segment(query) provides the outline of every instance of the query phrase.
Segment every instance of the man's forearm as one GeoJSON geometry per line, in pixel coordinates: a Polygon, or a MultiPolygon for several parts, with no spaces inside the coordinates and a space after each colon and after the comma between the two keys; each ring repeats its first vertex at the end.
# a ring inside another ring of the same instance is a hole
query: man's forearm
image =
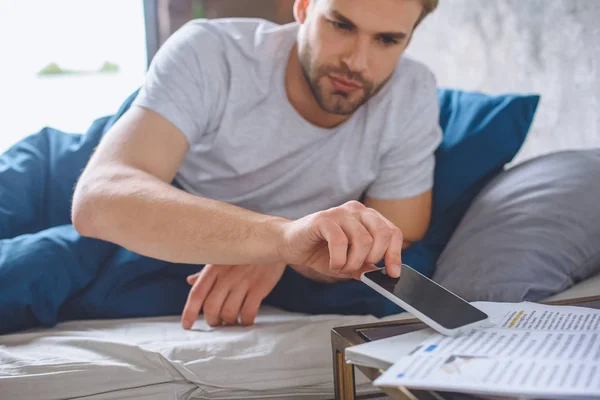
{"type": "Polygon", "coordinates": [[[73,204],[73,222],[78,231],[84,235],[112,242],[143,255],[176,263],[207,264],[225,264],[272,263],[281,261],[277,252],[279,229],[284,219],[260,214],[225,203],[198,197],[177,189],[150,175],[136,170],[120,171],[111,173],[104,172],[95,176],[89,176],[77,186],[73,204]]]}

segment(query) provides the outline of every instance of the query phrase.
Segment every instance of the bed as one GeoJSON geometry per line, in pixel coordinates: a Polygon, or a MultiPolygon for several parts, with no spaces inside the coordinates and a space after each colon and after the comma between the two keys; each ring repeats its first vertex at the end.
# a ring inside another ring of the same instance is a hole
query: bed
{"type": "MultiPolygon", "coordinates": [[[[126,399],[262,399],[266,398],[305,399],[329,399],[333,397],[333,382],[330,337],[332,327],[408,318],[408,313],[378,319],[370,316],[308,315],[287,312],[263,306],[252,328],[236,327],[212,328],[199,319],[191,331],[182,330],[178,317],[163,317],[110,320],[89,320],[65,322],[52,329],[34,329],[26,332],[0,336],[0,397],[4,399],[27,399],[52,400],[77,398],[93,400],[126,399]]],[[[600,275],[598,275],[548,300],[591,296],[600,292],[600,275]]],[[[377,394],[366,378],[357,372],[357,395],[377,394]]]]}
{"type": "MultiPolygon", "coordinates": [[[[329,330],[336,326],[361,324],[407,317],[405,313],[378,319],[372,316],[313,315],[287,312],[271,307],[262,307],[254,327],[210,328],[199,318],[192,331],[183,331],[177,316],[166,317],[71,321],[62,323],[51,329],[40,329],[0,336],[0,399],[7,399],[222,399],[275,398],[298,399],[328,399],[333,397],[333,381],[329,330]]],[[[531,6],[518,1],[498,0],[491,5],[480,5],[477,0],[459,0],[450,5],[442,0],[440,9],[424,25],[415,39],[413,56],[423,60],[435,71],[442,85],[490,91],[517,90],[542,92],[542,103],[530,137],[516,162],[545,153],[568,148],[600,147],[600,115],[598,111],[600,84],[597,69],[600,64],[600,33],[596,26],[600,10],[594,0],[581,1],[559,0],[550,2],[541,10],[531,11],[531,6]],[[556,48],[566,49],[579,71],[573,84],[571,66],[555,52],[556,48]],[[560,19],[562,32],[572,32],[571,36],[556,35],[556,26],[550,22],[560,19]],[[449,32],[458,39],[452,43],[437,40],[449,32]],[[525,40],[520,46],[513,46],[515,33],[525,40]],[[539,40],[551,36],[546,47],[539,40]],[[489,50],[496,43],[500,53],[489,50]]],[[[589,296],[600,293],[600,274],[547,300],[554,300],[589,296]]],[[[375,393],[367,379],[359,375],[356,381],[358,394],[375,393]]]]}
{"type": "MultiPolygon", "coordinates": [[[[199,319],[190,331],[182,330],[178,317],[165,317],[104,320],[70,321],[51,329],[36,329],[21,333],[0,336],[0,398],[47,399],[83,398],[96,400],[133,398],[138,399],[193,399],[292,398],[312,399],[332,397],[333,384],[329,337],[331,328],[342,325],[375,322],[377,318],[366,316],[359,317],[330,315],[312,316],[286,312],[263,306],[253,328],[237,327],[211,328],[199,319]]],[[[358,393],[374,393],[365,379],[359,379],[358,393]]]]}

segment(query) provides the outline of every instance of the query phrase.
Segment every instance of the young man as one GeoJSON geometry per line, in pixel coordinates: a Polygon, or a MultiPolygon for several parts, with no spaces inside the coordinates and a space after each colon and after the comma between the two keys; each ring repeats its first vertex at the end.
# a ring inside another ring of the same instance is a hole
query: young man
{"type": "Polygon", "coordinates": [[[74,226],[82,235],[110,241],[146,256],[178,263],[207,264],[199,273],[187,279],[192,286],[182,317],[183,327],[190,328],[201,309],[208,324],[252,324],[262,299],[273,289],[287,265],[316,281],[356,278],[383,258],[389,275],[399,276],[402,249],[424,236],[430,219],[435,148],[441,143],[436,85],[432,74],[423,66],[402,56],[418,23],[438,5],[436,0],[296,0],[293,11],[298,24],[280,26],[260,20],[216,20],[190,22],[168,40],[153,60],[145,83],[133,106],[106,135],[81,176],[75,191],[72,214],[74,226]],[[170,185],[174,179],[183,190],[170,185]]]}

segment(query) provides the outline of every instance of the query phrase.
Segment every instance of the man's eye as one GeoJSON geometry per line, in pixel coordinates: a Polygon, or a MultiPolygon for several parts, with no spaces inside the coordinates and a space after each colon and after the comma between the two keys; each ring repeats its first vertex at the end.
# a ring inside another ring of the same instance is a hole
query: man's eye
{"type": "Polygon", "coordinates": [[[391,37],[387,36],[382,36],[378,39],[385,45],[394,45],[398,43],[399,42],[395,39],[391,37]]]}
{"type": "Polygon", "coordinates": [[[352,29],[352,26],[349,24],[341,22],[334,21],[330,21],[333,26],[337,29],[349,31],[352,29]]]}

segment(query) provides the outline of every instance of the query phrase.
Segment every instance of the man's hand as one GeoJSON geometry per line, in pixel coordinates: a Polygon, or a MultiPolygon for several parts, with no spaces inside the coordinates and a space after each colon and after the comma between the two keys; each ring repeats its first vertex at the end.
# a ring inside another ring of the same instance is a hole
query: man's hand
{"type": "Polygon", "coordinates": [[[301,275],[311,280],[319,283],[332,284],[343,282],[349,280],[349,278],[335,277],[318,272],[314,269],[306,266],[294,265],[290,265],[289,267],[301,275]]]}
{"type": "Polygon", "coordinates": [[[278,246],[278,253],[287,264],[307,266],[323,274],[335,277],[360,279],[361,273],[375,268],[374,264],[385,258],[386,273],[392,277],[398,277],[400,272],[403,237],[401,230],[374,209],[368,208],[355,200],[340,206],[312,214],[300,219],[283,224],[282,238],[278,246]]]}
{"type": "Polygon", "coordinates": [[[252,325],[262,301],[273,289],[281,277],[287,264],[281,264],[255,265],[218,265],[208,264],[198,273],[187,277],[188,284],[192,285],[182,316],[182,324],[185,329],[190,329],[202,308],[205,320],[210,326],[217,326],[222,324],[233,325],[238,324],[238,316],[242,325],[252,325]]]}

